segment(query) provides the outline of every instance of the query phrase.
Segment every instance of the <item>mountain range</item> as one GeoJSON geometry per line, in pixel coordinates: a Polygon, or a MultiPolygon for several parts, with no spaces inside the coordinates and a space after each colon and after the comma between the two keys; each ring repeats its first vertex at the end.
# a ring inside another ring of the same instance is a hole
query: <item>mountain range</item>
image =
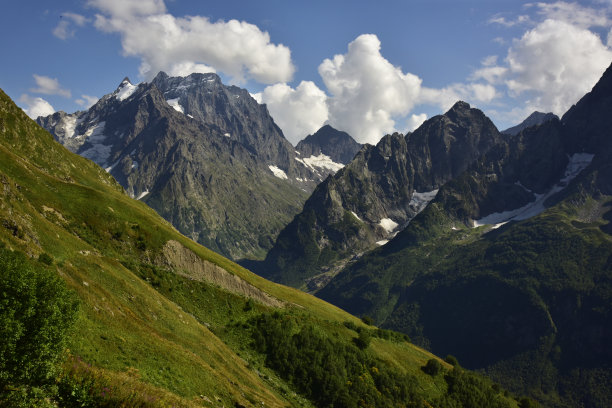
{"type": "Polygon", "coordinates": [[[245,89],[224,85],[216,74],[193,74],[186,77],[170,77],[161,71],[151,82],[134,85],[126,77],[115,91],[103,97],[87,111],[68,114],[61,112],[38,119],[38,123],[52,133],[57,140],[72,151],[92,160],[107,170],[126,190],[131,196],[147,203],[184,234],[218,252],[234,259],[263,257],[274,241],[278,233],[300,209],[307,196],[317,183],[340,165],[331,161],[321,161],[319,156],[301,155],[285,138],[270,116],[265,105],[258,104],[245,89]]]}
{"type": "Polygon", "coordinates": [[[468,367],[481,370],[515,392],[525,391],[538,398],[545,406],[564,407],[582,406],[603,407],[612,404],[612,355],[607,345],[612,344],[612,324],[609,299],[612,294],[612,236],[610,206],[612,202],[612,127],[612,66],[590,92],[559,119],[554,118],[500,139],[464,171],[440,187],[436,197],[387,244],[364,255],[341,270],[317,295],[357,315],[370,315],[380,325],[409,334],[417,343],[437,353],[451,353],[468,367]]]}
{"type": "MultiPolygon", "coordinates": [[[[161,406],[194,407],[379,406],[392,407],[419,406],[455,407],[470,401],[478,406],[511,408],[530,403],[509,393],[485,377],[461,368],[455,358],[441,359],[410,343],[406,335],[378,328],[304,292],[269,282],[184,236],[143,202],[132,198],[118,182],[100,166],[67,150],[0,91],[0,282],[1,320],[0,406],[161,406]],[[57,310],[70,313],[71,330],[57,331],[57,310]],[[79,307],[63,308],[69,303],[79,307]]],[[[178,125],[181,120],[154,109],[166,106],[153,100],[160,94],[155,88],[144,89],[136,104],[151,107],[139,111],[178,125]]]]}
{"type": "Polygon", "coordinates": [[[441,185],[462,173],[481,154],[500,142],[501,136],[494,125],[480,110],[472,108],[465,102],[457,102],[447,113],[431,118],[411,134],[404,135],[397,133],[383,137],[376,146],[366,145],[348,165],[319,184],[305,204],[303,209],[281,233],[263,263],[252,267],[264,276],[279,282],[316,291],[326,284],[348,261],[377,246],[384,245],[434,198],[441,185]]]}

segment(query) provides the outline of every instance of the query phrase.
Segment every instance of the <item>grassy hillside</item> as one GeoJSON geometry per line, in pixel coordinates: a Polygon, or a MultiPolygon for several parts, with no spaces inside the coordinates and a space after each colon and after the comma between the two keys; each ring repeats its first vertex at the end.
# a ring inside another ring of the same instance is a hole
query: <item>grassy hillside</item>
{"type": "MultiPolygon", "coordinates": [[[[374,328],[339,309],[300,291],[269,282],[182,236],[147,206],[126,196],[120,186],[97,165],[67,151],[23,113],[4,93],[0,93],[0,244],[5,250],[28,255],[23,259],[29,269],[45,270],[60,278],[80,301],[75,323],[70,332],[61,371],[52,382],[53,399],[38,400],[62,406],[314,406],[326,406],[333,400],[336,406],[422,406],[437,401],[436,406],[451,406],[462,398],[478,394],[483,406],[515,407],[518,403],[489,381],[445,362],[408,342],[403,336],[374,328]],[[438,368],[428,374],[421,368],[429,364],[438,368]],[[335,384],[336,396],[325,384],[335,384]],[[300,371],[288,372],[289,367],[300,367],[300,371]]],[[[37,406],[26,401],[21,406],[37,406]]]]}

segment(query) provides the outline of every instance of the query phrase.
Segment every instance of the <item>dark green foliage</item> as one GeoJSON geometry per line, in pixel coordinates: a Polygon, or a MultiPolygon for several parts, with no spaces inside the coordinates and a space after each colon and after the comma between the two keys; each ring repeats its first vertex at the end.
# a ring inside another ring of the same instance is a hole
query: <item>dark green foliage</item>
{"type": "Polygon", "coordinates": [[[438,374],[442,371],[442,367],[441,363],[437,360],[432,358],[427,361],[426,365],[422,367],[422,370],[427,374],[432,376],[436,376],[438,374]]]}
{"type": "MultiPolygon", "coordinates": [[[[291,316],[276,312],[272,314],[263,314],[252,321],[253,329],[253,347],[266,355],[266,364],[290,382],[302,393],[321,407],[346,407],[369,406],[385,407],[402,406],[417,407],[422,405],[416,393],[417,380],[413,377],[400,375],[383,364],[379,363],[366,353],[353,345],[329,338],[313,326],[302,325],[291,316]]],[[[362,330],[359,334],[368,332],[362,330]]]]}
{"type": "Polygon", "coordinates": [[[46,253],[41,253],[38,258],[39,261],[49,266],[53,264],[53,258],[49,255],[46,253]]]}
{"type": "Polygon", "coordinates": [[[445,361],[453,366],[459,366],[459,363],[456,357],[450,354],[446,356],[445,361]]]}
{"type": "Polygon", "coordinates": [[[539,404],[535,401],[529,398],[525,398],[527,397],[523,398],[519,401],[519,408],[538,408],[539,406],[539,404]]]}
{"type": "Polygon", "coordinates": [[[365,350],[369,345],[371,340],[371,336],[369,332],[365,330],[361,330],[358,335],[358,337],[353,339],[353,341],[357,347],[361,349],[361,350],[365,350]]]}
{"type": "Polygon", "coordinates": [[[373,318],[367,315],[365,315],[361,317],[362,322],[370,326],[374,324],[374,322],[373,318]]]}
{"type": "Polygon", "coordinates": [[[490,381],[483,378],[474,373],[455,367],[447,373],[444,377],[448,387],[448,394],[431,404],[437,408],[474,407],[508,408],[513,407],[501,391],[491,386],[490,381]]]}
{"type": "MultiPolygon", "coordinates": [[[[51,382],[57,373],[57,366],[64,350],[67,332],[76,318],[77,302],[74,297],[54,272],[43,267],[32,265],[25,255],[5,249],[0,249],[0,339],[0,393],[7,392],[15,398],[16,393],[9,390],[20,389],[27,394],[38,387],[51,382]]],[[[0,397],[6,399],[8,394],[0,397]]]]}

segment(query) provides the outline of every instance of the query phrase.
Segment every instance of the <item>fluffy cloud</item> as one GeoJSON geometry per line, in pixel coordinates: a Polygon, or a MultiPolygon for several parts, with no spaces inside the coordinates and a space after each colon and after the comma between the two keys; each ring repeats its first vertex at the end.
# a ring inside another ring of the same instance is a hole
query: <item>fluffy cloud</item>
{"type": "Polygon", "coordinates": [[[583,6],[577,3],[570,3],[560,1],[552,3],[548,3],[540,2],[526,5],[529,7],[538,7],[537,13],[545,18],[559,21],[563,21],[578,27],[586,28],[598,26],[603,27],[610,25],[610,20],[605,13],[595,9],[583,6]]]}
{"type": "MultiPolygon", "coordinates": [[[[509,96],[523,106],[506,112],[490,111],[499,118],[513,119],[524,113],[530,113],[535,110],[548,111],[561,115],[574,103],[593,87],[612,60],[612,40],[610,34],[605,45],[598,34],[590,30],[591,27],[609,27],[612,23],[605,12],[586,7],[579,4],[560,1],[553,3],[527,3],[526,8],[535,8],[534,19],[525,20],[531,27],[519,38],[514,39],[503,62],[498,63],[491,57],[482,61],[482,67],[472,74],[471,80],[483,80],[489,84],[505,88],[509,96]],[[541,18],[540,22],[535,21],[537,16],[541,18]]],[[[485,96],[488,91],[483,89],[480,95],[485,96]]]]}
{"type": "Polygon", "coordinates": [[[140,74],[148,80],[161,70],[175,74],[195,70],[199,72],[209,72],[217,70],[231,76],[234,82],[241,83],[251,78],[259,82],[268,84],[290,81],[295,70],[291,60],[290,50],[286,46],[272,44],[268,33],[262,31],[255,25],[235,20],[211,22],[208,18],[199,16],[190,16],[179,18],[166,13],[165,4],[160,0],[141,1],[137,0],[95,0],[88,3],[102,12],[96,16],[95,26],[102,31],[120,33],[124,55],[141,58],[140,74]]]}
{"type": "Polygon", "coordinates": [[[39,97],[34,97],[24,94],[20,97],[19,101],[25,105],[24,111],[30,118],[35,119],[40,116],[47,116],[53,114],[55,110],[50,103],[43,99],[39,97]]]}
{"type": "Polygon", "coordinates": [[[61,20],[51,33],[55,36],[63,40],[65,40],[75,35],[75,30],[71,28],[73,23],[74,24],[81,27],[85,25],[89,20],[85,17],[81,15],[74,13],[69,12],[65,12],[60,16],[61,20]]]}
{"type": "Polygon", "coordinates": [[[33,76],[38,87],[36,88],[31,88],[29,92],[39,93],[49,95],[58,95],[70,98],[71,94],[70,90],[65,89],[60,86],[58,79],[40,75],[34,74],[33,76]]]}
{"type": "Polygon", "coordinates": [[[418,128],[421,124],[427,120],[427,116],[424,112],[420,114],[412,114],[408,119],[406,123],[406,130],[409,131],[413,131],[418,128]]]}
{"type": "Polygon", "coordinates": [[[421,78],[409,73],[404,74],[400,68],[394,66],[380,54],[380,41],[374,34],[363,34],[349,44],[347,54],[337,55],[330,59],[326,59],[319,67],[319,72],[330,94],[328,102],[329,110],[329,121],[332,126],[348,132],[360,143],[376,143],[384,134],[395,130],[395,121],[393,117],[397,115],[402,116],[408,114],[417,101],[421,86],[421,78]]]}
{"type": "Polygon", "coordinates": [[[528,99],[527,103],[535,109],[554,112],[559,115],[564,113],[568,108],[593,87],[612,60],[612,51],[601,40],[599,36],[587,29],[562,21],[548,19],[541,23],[531,30],[527,31],[520,39],[514,41],[506,59],[507,69],[505,83],[511,95],[516,97],[525,94],[528,99]]]}
{"type": "Polygon", "coordinates": [[[267,104],[269,110],[272,116],[281,129],[288,140],[295,145],[300,140],[309,134],[313,133],[323,125],[328,118],[327,98],[326,94],[311,81],[303,81],[294,89],[284,83],[268,86],[259,97],[259,101],[267,104]]]}
{"type": "Polygon", "coordinates": [[[100,99],[96,97],[83,94],[82,93],[81,98],[75,100],[76,103],[81,106],[85,108],[88,108],[94,105],[94,104],[100,99]]]}

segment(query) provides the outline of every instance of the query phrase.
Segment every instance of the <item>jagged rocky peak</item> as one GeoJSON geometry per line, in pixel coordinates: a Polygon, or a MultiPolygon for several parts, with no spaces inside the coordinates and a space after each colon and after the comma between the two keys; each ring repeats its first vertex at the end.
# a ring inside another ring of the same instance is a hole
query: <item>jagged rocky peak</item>
{"type": "Polygon", "coordinates": [[[327,156],[336,163],[347,164],[351,161],[360,149],[362,145],[354,140],[348,133],[338,130],[329,125],[323,125],[318,131],[302,140],[297,144],[296,149],[300,154],[302,158],[313,156],[318,156],[322,154],[327,156]]]}
{"type": "Polygon", "coordinates": [[[304,191],[316,180],[311,171],[296,161],[294,148],[284,137],[264,106],[258,104],[246,90],[222,84],[216,74],[193,74],[186,77],[171,77],[162,72],[151,82],[134,85],[125,78],[117,89],[106,95],[87,111],[42,118],[38,122],[70,150],[92,160],[107,170],[132,197],[144,200],[183,233],[225,255],[234,258],[262,256],[278,232],[297,212],[306,198],[304,191]]]}
{"type": "Polygon", "coordinates": [[[555,114],[551,112],[546,113],[535,111],[527,117],[524,121],[517,125],[502,131],[501,133],[508,135],[517,135],[521,131],[529,127],[540,125],[551,120],[559,119],[555,114]]]}

